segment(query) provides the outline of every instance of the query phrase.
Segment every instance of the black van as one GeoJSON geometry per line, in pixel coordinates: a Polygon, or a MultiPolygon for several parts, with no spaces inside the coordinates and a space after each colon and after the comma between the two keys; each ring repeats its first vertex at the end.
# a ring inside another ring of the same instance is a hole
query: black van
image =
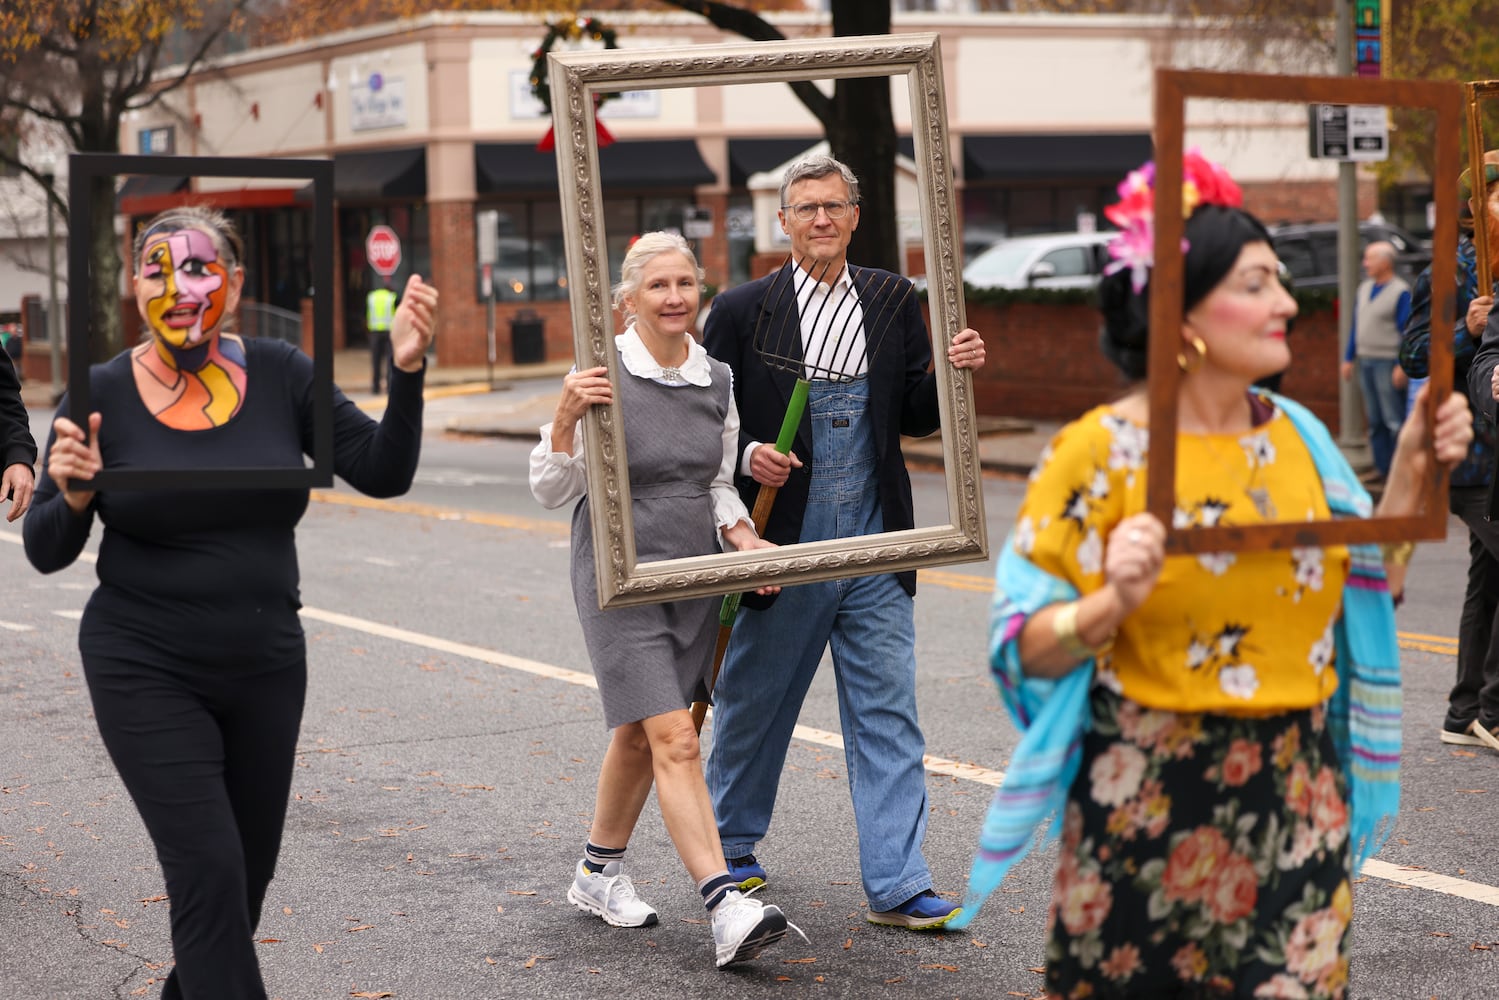
{"type": "MultiPolygon", "coordinates": [[[[1292,278],[1297,289],[1338,289],[1337,222],[1285,224],[1269,227],[1276,251],[1292,278]]],[[[1388,223],[1360,222],[1359,227],[1361,248],[1378,241],[1390,242],[1396,251],[1396,273],[1409,283],[1432,262],[1430,245],[1418,240],[1406,231],[1388,223]]]]}

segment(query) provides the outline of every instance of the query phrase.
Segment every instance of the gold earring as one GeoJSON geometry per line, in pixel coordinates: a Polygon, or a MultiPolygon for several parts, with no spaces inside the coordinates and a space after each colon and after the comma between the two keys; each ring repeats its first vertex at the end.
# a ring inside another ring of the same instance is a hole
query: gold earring
{"type": "Polygon", "coordinates": [[[1206,360],[1207,352],[1207,346],[1201,337],[1195,336],[1189,341],[1195,352],[1195,358],[1189,359],[1184,352],[1177,352],[1177,362],[1180,370],[1185,373],[1190,373],[1199,369],[1206,360]]]}

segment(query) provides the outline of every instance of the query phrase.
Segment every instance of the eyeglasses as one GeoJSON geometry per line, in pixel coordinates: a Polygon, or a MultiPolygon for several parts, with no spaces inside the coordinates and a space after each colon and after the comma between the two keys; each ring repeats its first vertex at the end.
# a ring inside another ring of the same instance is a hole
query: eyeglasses
{"type": "Polygon", "coordinates": [[[813,221],[817,216],[819,210],[824,211],[830,220],[838,220],[845,217],[854,203],[849,201],[827,201],[823,202],[812,202],[781,206],[782,210],[788,212],[797,220],[803,222],[813,221]]]}

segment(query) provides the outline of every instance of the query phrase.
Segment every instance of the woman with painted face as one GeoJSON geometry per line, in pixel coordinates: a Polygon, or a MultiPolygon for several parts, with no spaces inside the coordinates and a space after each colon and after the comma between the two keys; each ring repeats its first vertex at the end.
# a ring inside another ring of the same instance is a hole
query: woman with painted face
{"type": "MultiPolygon", "coordinates": [[[[1155,207],[1152,168],[1131,173],[1107,214],[1123,230],[1110,247],[1116,263],[1100,285],[1104,352],[1134,384],[1131,391],[1064,427],[1043,454],[999,558],[990,640],[991,668],[1022,737],[985,824],[959,926],[1056,816],[1061,840],[1046,943],[1046,992],[1052,997],[1343,997],[1348,994],[1351,875],[1388,835],[1398,805],[1399,669],[1391,594],[1402,586],[1401,554],[1367,544],[1166,556],[1165,526],[1144,508],[1152,432],[1146,385],[1155,207]]],[[[1278,261],[1264,226],[1241,208],[1241,192],[1225,171],[1193,152],[1184,159],[1182,323],[1173,339],[1178,367],[1174,527],[1222,526],[1369,516],[1374,507],[1325,427],[1302,406],[1252,386],[1291,361],[1284,334],[1297,306],[1278,279],[1278,261]]],[[[1431,419],[1419,405],[1401,430],[1379,515],[1414,515],[1424,478],[1462,459],[1473,433],[1464,397],[1453,393],[1431,419]]]]}
{"type": "MultiPolygon", "coordinates": [[[[243,339],[231,332],[244,278],[238,237],[220,212],[180,207],[151,220],[137,237],[134,258],[136,300],[148,338],[90,371],[92,413],[72,414],[64,396],[47,445],[47,471],[23,528],[27,556],[43,573],[63,569],[79,557],[96,518],[104,527],[97,558],[98,583],[80,622],[79,647],[101,737],[155,845],[169,896],[175,964],[162,991],[163,1000],[265,1000],[252,937],[279,852],[306,684],[305,640],[301,626],[294,530],[310,499],[305,489],[91,491],[87,481],[100,470],[132,467],[166,469],[300,466],[313,445],[313,364],[307,356],[281,341],[243,339]]],[[[394,323],[394,368],[388,409],[378,424],[334,389],[334,467],[338,475],[366,494],[385,497],[402,494],[411,483],[419,456],[425,350],[432,338],[437,291],[413,276],[394,323]]]]}

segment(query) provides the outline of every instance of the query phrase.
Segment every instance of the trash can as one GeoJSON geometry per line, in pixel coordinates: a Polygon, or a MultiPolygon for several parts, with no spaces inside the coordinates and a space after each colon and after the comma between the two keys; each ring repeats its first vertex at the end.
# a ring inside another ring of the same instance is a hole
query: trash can
{"type": "Polygon", "coordinates": [[[518,365],[541,363],[545,360],[544,318],[531,309],[523,309],[514,314],[510,321],[513,363],[518,365]]]}

